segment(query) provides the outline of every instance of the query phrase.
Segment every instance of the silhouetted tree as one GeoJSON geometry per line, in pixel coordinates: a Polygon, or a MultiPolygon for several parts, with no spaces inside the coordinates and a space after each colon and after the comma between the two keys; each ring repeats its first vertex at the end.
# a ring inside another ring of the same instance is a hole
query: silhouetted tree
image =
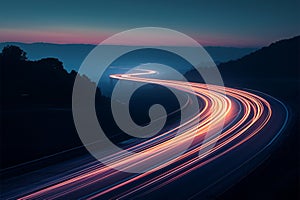
{"type": "Polygon", "coordinates": [[[8,45],[3,48],[1,55],[1,59],[4,61],[11,61],[9,62],[18,61],[23,61],[27,60],[26,53],[27,52],[25,52],[17,46],[12,45],[8,45]]]}
{"type": "MultiPolygon", "coordinates": [[[[76,70],[69,73],[64,69],[63,64],[58,58],[45,58],[35,61],[26,60],[26,52],[16,46],[10,45],[5,47],[0,55],[0,96],[2,101],[2,105],[10,106],[19,105],[45,105],[71,107],[73,86],[77,74],[76,70]]],[[[79,75],[78,78],[83,79],[89,87],[96,87],[95,83],[91,82],[89,78],[83,75],[79,75]]],[[[101,91],[97,89],[96,97],[101,98],[101,91]]]]}
{"type": "Polygon", "coordinates": [[[51,69],[56,70],[63,70],[63,63],[56,58],[44,58],[42,59],[38,61],[37,61],[39,65],[44,66],[50,67],[51,69]]]}

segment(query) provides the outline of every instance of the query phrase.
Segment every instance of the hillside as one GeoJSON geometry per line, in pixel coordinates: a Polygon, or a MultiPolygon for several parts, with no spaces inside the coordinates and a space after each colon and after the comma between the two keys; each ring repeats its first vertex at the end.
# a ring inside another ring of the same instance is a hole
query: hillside
{"type": "MultiPolygon", "coordinates": [[[[38,105],[51,106],[66,106],[70,107],[71,105],[72,90],[74,81],[77,74],[74,70],[69,73],[65,70],[62,62],[56,58],[44,58],[39,60],[33,61],[28,60],[25,52],[17,46],[5,46],[0,56],[1,84],[1,106],[5,108],[19,106],[34,106],[38,105]]],[[[86,80],[92,87],[93,83],[84,76],[78,76],[81,78],[86,80]]]]}
{"type": "MultiPolygon", "coordinates": [[[[0,55],[0,75],[1,80],[0,84],[1,88],[0,121],[1,125],[0,138],[1,163],[0,168],[4,168],[60,152],[75,147],[80,146],[81,142],[77,135],[73,120],[71,109],[73,84],[77,74],[74,70],[69,73],[64,69],[62,62],[55,58],[45,58],[35,61],[28,60],[24,51],[16,46],[6,46],[0,55]]],[[[79,76],[91,86],[95,87],[95,83],[92,82],[84,76],[79,76]]],[[[101,92],[98,90],[96,97],[101,97],[101,92]]]]}
{"type": "Polygon", "coordinates": [[[289,39],[281,40],[274,43],[267,47],[264,47],[237,60],[231,61],[224,63],[219,64],[219,69],[224,79],[237,78],[247,78],[251,77],[268,79],[269,78],[288,78],[299,79],[300,67],[300,36],[289,39]]]}

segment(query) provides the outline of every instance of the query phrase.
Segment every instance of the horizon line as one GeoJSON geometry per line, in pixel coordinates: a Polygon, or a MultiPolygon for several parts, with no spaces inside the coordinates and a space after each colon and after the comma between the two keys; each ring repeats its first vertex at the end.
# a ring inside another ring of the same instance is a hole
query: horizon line
{"type": "MultiPolygon", "coordinates": [[[[13,41],[0,41],[0,43],[14,43],[29,44],[27,45],[34,44],[41,44],[60,45],[87,45],[96,46],[100,44],[88,43],[64,43],[46,42],[41,42],[43,41],[35,42],[31,42],[13,41]]],[[[280,40],[277,40],[267,45],[260,45],[256,46],[246,45],[245,46],[241,45],[234,46],[230,45],[202,45],[198,42],[201,46],[206,47],[215,47],[234,48],[253,48],[253,49],[257,48],[261,48],[269,45],[280,40]]],[[[143,47],[144,46],[163,47],[194,47],[192,46],[173,45],[141,45],[117,44],[104,44],[102,45],[109,46],[134,46],[139,47],[139,46],[143,47]]]]}

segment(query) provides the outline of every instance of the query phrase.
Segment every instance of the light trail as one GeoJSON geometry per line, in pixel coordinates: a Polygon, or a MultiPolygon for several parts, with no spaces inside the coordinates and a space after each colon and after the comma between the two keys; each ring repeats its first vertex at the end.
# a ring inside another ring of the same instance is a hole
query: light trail
{"type": "Polygon", "coordinates": [[[257,95],[246,91],[230,88],[212,85],[209,86],[209,91],[206,84],[185,82],[172,80],[165,80],[143,77],[143,76],[158,73],[152,70],[142,70],[143,72],[128,74],[118,74],[110,75],[111,78],[121,80],[157,84],[174,88],[192,95],[196,95],[203,104],[201,111],[179,126],[138,144],[133,146],[129,146],[127,150],[134,150],[142,153],[129,156],[117,153],[106,158],[111,166],[125,169],[136,165],[140,162],[144,162],[169,151],[177,145],[181,145],[190,140],[191,136],[194,140],[192,144],[180,157],[172,157],[167,161],[153,169],[141,174],[131,174],[118,171],[103,165],[96,162],[89,167],[73,173],[69,173],[54,182],[50,182],[37,189],[22,196],[18,199],[53,199],[70,195],[96,185],[97,187],[83,196],[84,199],[91,199],[103,197],[125,199],[144,192],[146,188],[150,192],[166,185],[191,172],[211,162],[242,145],[258,134],[269,122],[272,115],[272,111],[270,103],[263,98],[257,95]],[[184,128],[185,132],[175,137],[169,137],[174,135],[179,128],[184,128]],[[224,123],[224,127],[221,133],[217,132],[222,124],[224,123]],[[205,136],[208,132],[212,133],[208,139],[204,140],[205,136]]]}

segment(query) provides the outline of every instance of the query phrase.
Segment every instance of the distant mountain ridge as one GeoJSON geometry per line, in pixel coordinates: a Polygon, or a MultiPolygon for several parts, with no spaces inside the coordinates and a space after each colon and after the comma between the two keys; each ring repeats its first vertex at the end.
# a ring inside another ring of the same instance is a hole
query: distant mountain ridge
{"type": "Polygon", "coordinates": [[[268,46],[264,47],[241,58],[236,60],[223,63],[218,65],[220,71],[223,77],[231,79],[238,78],[246,78],[250,77],[261,78],[292,78],[299,79],[300,71],[300,35],[292,38],[282,40],[275,42],[268,46]]]}
{"type": "MultiPolygon", "coordinates": [[[[81,64],[85,58],[88,54],[96,45],[86,44],[63,44],[41,43],[34,43],[30,44],[17,42],[4,42],[0,44],[0,51],[4,47],[8,45],[13,45],[18,46],[22,49],[27,52],[28,58],[31,60],[38,60],[45,57],[53,57],[57,58],[63,62],[66,70],[69,71],[73,70],[78,71],[81,64]]],[[[230,60],[235,60],[256,50],[258,48],[247,48],[225,47],[220,47],[208,46],[204,47],[208,52],[216,63],[226,62],[230,60]]]]}
{"type": "MultiPolygon", "coordinates": [[[[239,82],[244,82],[251,79],[262,80],[275,79],[300,80],[300,35],[292,38],[282,40],[275,42],[268,46],[262,48],[247,55],[241,58],[218,64],[218,68],[225,83],[232,83],[237,86],[239,82]]],[[[203,81],[199,76],[196,70],[191,70],[185,74],[187,78],[191,81],[203,81]]]]}

